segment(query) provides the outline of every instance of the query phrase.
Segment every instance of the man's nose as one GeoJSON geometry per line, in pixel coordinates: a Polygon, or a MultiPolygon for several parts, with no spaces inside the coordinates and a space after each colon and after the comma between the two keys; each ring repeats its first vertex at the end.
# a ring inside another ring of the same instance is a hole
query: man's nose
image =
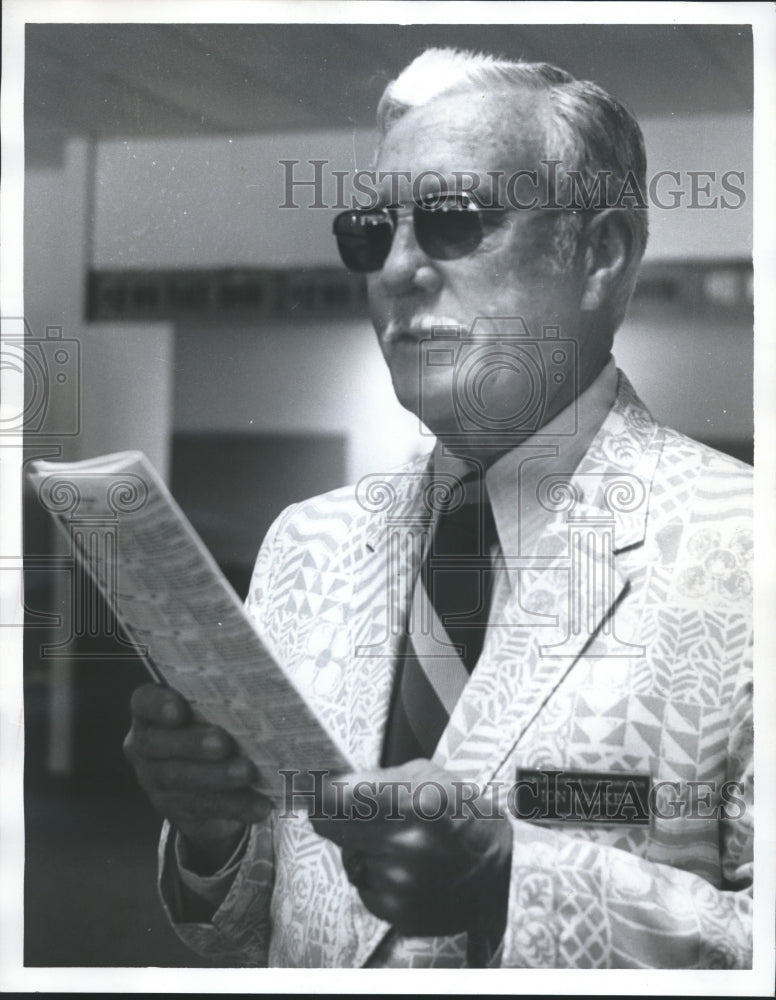
{"type": "Polygon", "coordinates": [[[398,219],[390,251],[380,273],[380,278],[386,289],[396,295],[422,291],[435,291],[441,286],[441,276],[434,260],[428,257],[418,244],[415,235],[412,216],[405,216],[398,219]]]}

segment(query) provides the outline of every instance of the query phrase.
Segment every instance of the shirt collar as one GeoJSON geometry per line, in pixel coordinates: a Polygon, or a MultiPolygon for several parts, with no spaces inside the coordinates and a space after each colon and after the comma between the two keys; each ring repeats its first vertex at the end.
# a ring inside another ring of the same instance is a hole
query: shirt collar
{"type": "MultiPolygon", "coordinates": [[[[541,480],[549,475],[571,478],[604,421],[615,400],[617,392],[617,368],[611,356],[607,363],[593,382],[565,410],[558,414],[530,438],[500,457],[485,472],[485,484],[492,507],[502,554],[506,557],[528,556],[534,551],[543,527],[552,515],[539,503],[536,490],[541,480]]],[[[438,441],[432,454],[432,469],[435,477],[444,474],[462,477],[471,470],[471,464],[448,453],[443,444],[438,441]]]]}

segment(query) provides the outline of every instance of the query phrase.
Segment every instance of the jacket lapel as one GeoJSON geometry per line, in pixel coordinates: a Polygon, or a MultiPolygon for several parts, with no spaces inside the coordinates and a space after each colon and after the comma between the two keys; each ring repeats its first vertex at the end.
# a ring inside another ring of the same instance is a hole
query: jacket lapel
{"type": "Polygon", "coordinates": [[[423,500],[431,480],[427,470],[428,458],[424,457],[400,473],[365,477],[358,484],[356,493],[359,510],[353,529],[359,540],[352,567],[353,589],[348,647],[350,655],[344,671],[343,695],[349,699],[351,723],[348,733],[349,749],[355,767],[379,767],[387,722],[396,663],[401,651],[407,614],[424,544],[429,532],[430,512],[423,500]]]}
{"type": "Polygon", "coordinates": [[[627,597],[629,579],[618,554],[643,543],[651,486],[662,443],[662,434],[621,373],[617,399],[569,483],[554,491],[544,482],[546,496],[556,496],[557,508],[532,560],[518,573],[518,581],[499,618],[490,628],[481,659],[453,713],[435,754],[437,764],[468,778],[486,781],[494,776],[549,699],[582,655],[633,656],[643,653],[618,634],[616,609],[627,597]]]}

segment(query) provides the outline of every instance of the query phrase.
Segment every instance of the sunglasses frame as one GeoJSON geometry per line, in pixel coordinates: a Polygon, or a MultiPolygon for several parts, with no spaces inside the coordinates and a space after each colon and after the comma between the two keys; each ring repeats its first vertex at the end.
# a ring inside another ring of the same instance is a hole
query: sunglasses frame
{"type": "Polygon", "coordinates": [[[433,260],[451,260],[460,259],[474,252],[481,243],[485,235],[484,219],[488,213],[464,192],[456,193],[430,193],[409,207],[386,206],[367,209],[353,209],[338,214],[333,221],[332,232],[336,236],[341,259],[350,270],[360,273],[369,273],[380,270],[389,256],[399,219],[412,214],[415,237],[422,251],[433,260]],[[428,232],[425,224],[432,218],[449,217],[454,213],[457,219],[465,217],[477,220],[477,226],[457,245],[450,240],[446,247],[444,239],[437,234],[438,244],[434,242],[434,234],[428,232]],[[382,246],[368,247],[368,229],[366,225],[350,233],[340,231],[346,220],[351,221],[355,218],[374,220],[374,226],[386,226],[390,231],[390,237],[384,237],[382,246]],[[367,251],[371,251],[371,257],[367,253],[365,265],[353,266],[357,258],[342,247],[349,236],[354,242],[362,238],[367,251]],[[449,205],[450,200],[455,202],[455,209],[449,205]]]}

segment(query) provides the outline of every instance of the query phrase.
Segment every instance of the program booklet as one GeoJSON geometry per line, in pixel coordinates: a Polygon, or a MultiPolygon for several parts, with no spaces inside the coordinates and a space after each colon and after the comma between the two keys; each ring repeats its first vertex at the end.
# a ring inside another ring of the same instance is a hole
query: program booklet
{"type": "Polygon", "coordinates": [[[224,728],[260,771],[256,788],[282,806],[285,786],[281,770],[298,770],[293,786],[295,791],[305,788],[311,770],[345,771],[352,768],[347,755],[328,732],[296,686],[271,655],[233,588],[145,455],[135,450],[76,462],[32,461],[28,472],[42,502],[70,538],[74,557],[83,565],[157,681],[169,684],[188,700],[199,718],[224,728]]]}

